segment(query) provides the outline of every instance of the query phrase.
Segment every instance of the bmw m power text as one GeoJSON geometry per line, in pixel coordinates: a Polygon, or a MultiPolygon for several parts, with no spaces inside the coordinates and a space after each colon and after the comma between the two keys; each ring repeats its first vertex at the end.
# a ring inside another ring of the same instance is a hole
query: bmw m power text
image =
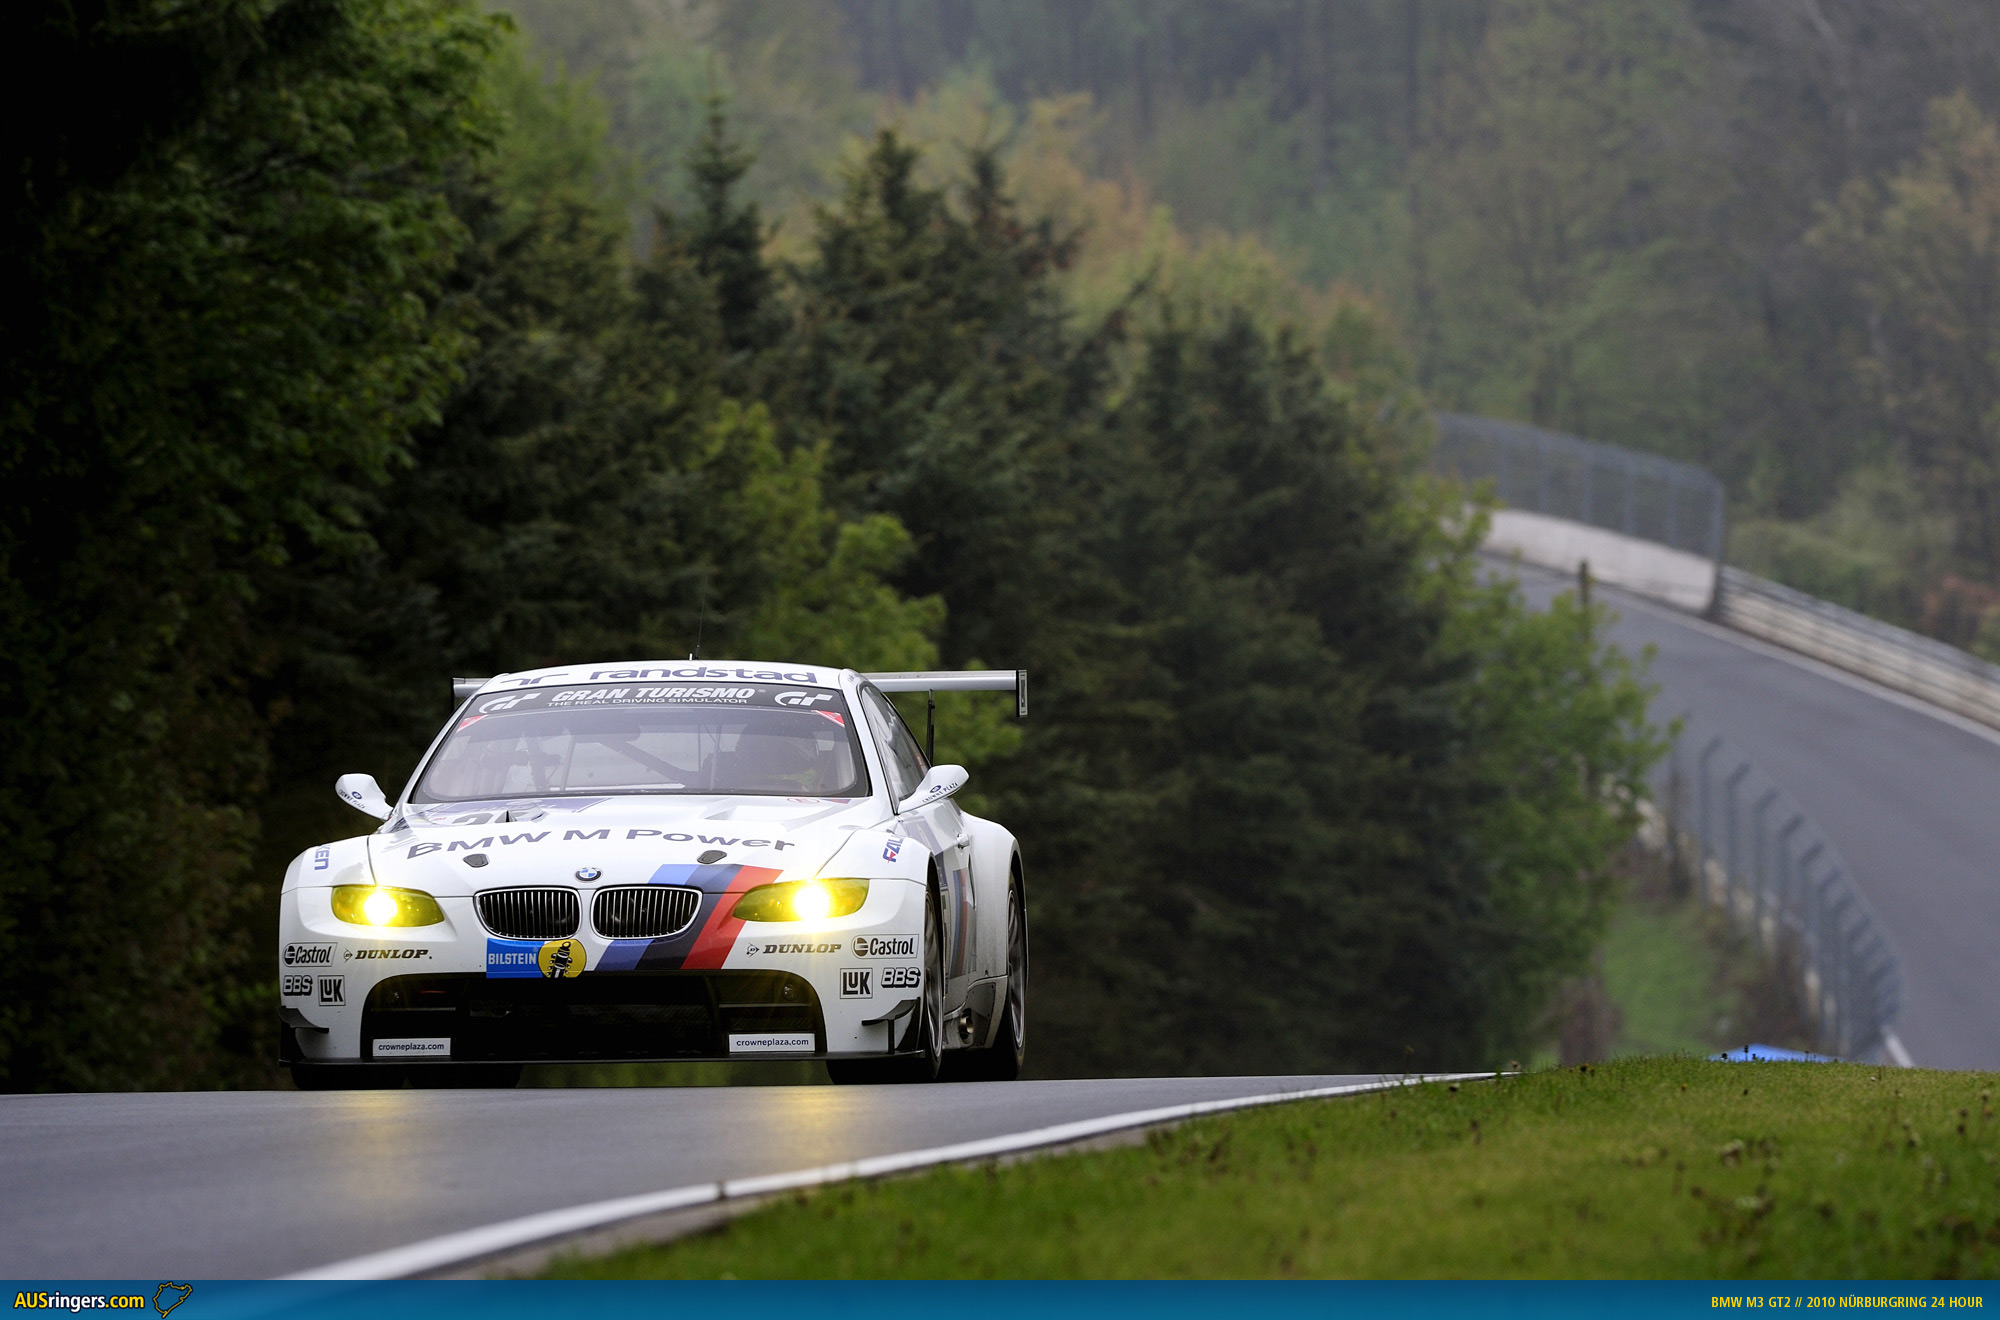
{"type": "Polygon", "coordinates": [[[713,1059],[821,1059],[840,1082],[1016,1077],[1025,1051],[1028,951],[1021,853],[1010,831],[958,809],[964,769],[935,764],[884,693],[1005,688],[1025,715],[1025,674],[1014,671],[866,675],[793,664],[690,661],[551,669],[454,683],[460,706],[392,805],[370,775],[343,775],[335,789],[348,804],[385,822],[375,833],[308,850],[290,864],[283,885],[278,950],[284,1059],[301,1087],[513,1083],[525,1063],[713,1059]]]}

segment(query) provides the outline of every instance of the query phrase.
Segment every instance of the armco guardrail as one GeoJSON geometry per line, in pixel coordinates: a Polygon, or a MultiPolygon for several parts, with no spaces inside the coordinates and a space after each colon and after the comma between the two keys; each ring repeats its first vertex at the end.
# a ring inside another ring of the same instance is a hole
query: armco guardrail
{"type": "Polygon", "coordinates": [[[1989,726],[2000,728],[2000,668],[1958,649],[1736,569],[1724,567],[1712,615],[1726,625],[1845,670],[1989,726]]]}
{"type": "Polygon", "coordinates": [[[1469,482],[1489,480],[1505,508],[1529,515],[1518,529],[1496,515],[1491,547],[1567,573],[1586,561],[1600,579],[1678,607],[1699,610],[1727,626],[1850,672],[1990,727],[2000,728],[2000,667],[1955,648],[1720,563],[1724,534],[1724,498],[1720,480],[1698,467],[1517,423],[1457,414],[1439,414],[1433,467],[1469,482]],[[1699,556],[1715,566],[1714,590],[1705,596],[1697,587],[1700,563],[1686,557],[1699,556]]]}
{"type": "Polygon", "coordinates": [[[1877,1057],[1885,1051],[1899,1005],[1901,977],[1898,961],[1835,847],[1781,788],[1721,737],[1681,737],[1671,751],[1659,797],[1665,813],[1650,820],[1653,844],[1665,846],[1701,902],[1724,911],[1739,931],[1757,940],[1793,979],[1822,1050],[1849,1059],[1877,1057]]]}
{"type": "Polygon", "coordinates": [[[1721,482],[1703,468],[1522,424],[1460,414],[1437,414],[1438,438],[1432,457],[1433,466],[1469,482],[1492,480],[1499,500],[1508,507],[1577,522],[1664,545],[1720,562],[1724,544],[1724,492],[1721,482]]]}

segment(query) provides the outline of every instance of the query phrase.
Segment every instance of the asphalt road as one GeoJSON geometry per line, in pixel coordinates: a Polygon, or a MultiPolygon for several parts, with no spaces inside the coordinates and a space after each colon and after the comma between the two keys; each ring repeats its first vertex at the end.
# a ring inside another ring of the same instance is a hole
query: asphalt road
{"type": "MultiPolygon", "coordinates": [[[[1650,676],[1661,687],[1652,712],[1660,720],[1692,712],[1693,728],[1723,735],[1789,792],[1841,852],[1902,962],[1902,1008],[1893,1028],[1917,1066],[2000,1071],[2000,734],[1943,714],[1865,682],[1660,605],[1608,589],[1602,597],[1620,613],[1613,639],[1630,652],[1656,647],[1650,676]]],[[[1544,599],[1571,583],[1541,570],[1521,569],[1521,580],[1530,599],[1544,599]]]]}
{"type": "Polygon", "coordinates": [[[710,1087],[494,1091],[266,1092],[0,1096],[0,1278],[234,1278],[278,1276],[496,1221],[621,1196],[925,1148],[1154,1107],[1364,1082],[1366,1077],[1254,1077],[956,1084],[927,1087],[710,1087]]]}

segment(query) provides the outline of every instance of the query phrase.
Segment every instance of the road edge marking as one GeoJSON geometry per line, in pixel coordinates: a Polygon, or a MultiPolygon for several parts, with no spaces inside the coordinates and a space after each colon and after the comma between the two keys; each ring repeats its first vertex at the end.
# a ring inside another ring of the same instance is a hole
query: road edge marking
{"type": "Polygon", "coordinates": [[[1081,1140],[1112,1132],[1252,1107],[1353,1095],[1433,1082],[1485,1080],[1497,1073],[1416,1074],[1367,1082],[1196,1102],[1115,1114],[953,1144],[835,1163],[784,1173],[722,1180],[604,1200],[525,1216],[359,1256],[281,1277],[288,1280],[358,1280],[407,1278],[638,1217],[700,1205],[816,1187],[852,1179],[876,1178],[938,1165],[977,1160],[1081,1140]]]}

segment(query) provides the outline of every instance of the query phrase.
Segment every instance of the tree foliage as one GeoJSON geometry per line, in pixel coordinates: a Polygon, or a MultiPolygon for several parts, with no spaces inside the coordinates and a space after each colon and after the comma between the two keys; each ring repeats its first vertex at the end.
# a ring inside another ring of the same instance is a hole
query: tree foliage
{"type": "Polygon", "coordinates": [[[649,162],[617,147],[623,118],[456,0],[135,1],[102,9],[37,4],[18,23],[50,61],[100,79],[148,68],[145,107],[115,97],[65,130],[26,136],[6,252],[31,312],[4,328],[4,459],[16,496],[0,515],[0,680],[8,696],[0,899],[0,1079],[15,1088],[253,1084],[270,1078],[270,922],[286,857],[359,824],[326,790],[335,773],[365,769],[395,787],[447,712],[446,678],[597,657],[764,653],[861,668],[1020,664],[1036,673],[1036,719],[1017,728],[993,704],[947,707],[941,751],[976,766],[980,799],[1024,836],[1037,937],[1037,1066],[1047,1071],[1242,1070],[1490,1062],[1529,1035],[1554,979],[1575,968],[1604,918],[1606,856],[1626,831],[1649,745],[1634,676],[1574,606],[1537,616],[1472,570],[1478,525],[1420,475],[1425,408],[1381,315],[1362,298],[1274,299],[1268,253],[1162,241],[1150,272],[1098,259],[1078,300],[1079,230],[1016,201],[996,142],[931,157],[892,131],[823,167],[843,180],[779,260],[722,100],[704,94],[676,123],[685,178],[636,228],[630,202],[649,162]]]}
{"type": "Polygon", "coordinates": [[[1958,459],[1930,440],[1937,382],[1964,375],[1966,341],[1894,326],[1897,272],[1938,259],[1932,236],[1893,222],[1862,244],[1829,241],[1825,210],[1862,224],[1853,197],[1907,186],[1938,150],[1932,102],[1957,106],[1953,116],[2000,114],[2000,13],[1988,0],[1587,3],[1569,0],[805,0],[785,3],[517,0],[517,9],[554,55],[601,74],[616,135],[647,155],[650,187],[667,187],[666,164],[698,130],[701,89],[723,87],[764,155],[743,180],[793,253],[806,247],[810,208],[839,194],[830,141],[896,122],[939,163],[974,145],[996,151],[1033,205],[1091,221],[1069,283],[1078,305],[1100,311],[1156,266],[1162,283],[1224,283],[1234,299],[1274,304],[1323,301],[1327,286],[1366,289],[1412,350],[1417,379],[1440,407],[1504,415],[1709,465],[1731,489],[1738,563],[2000,657],[2000,580],[1963,492],[1940,474],[1958,459]],[[1886,512],[1905,488],[1917,495],[1916,523],[1886,512]],[[1923,526],[1954,524],[1942,557],[1923,526]]]}
{"type": "Polygon", "coordinates": [[[851,176],[841,205],[820,215],[820,262],[802,285],[805,415],[830,432],[851,499],[892,505],[919,539],[905,584],[947,597],[946,661],[1002,656],[1037,673],[1037,711],[1018,753],[987,766],[995,809],[1023,835],[1037,938],[1039,1065],[1065,1071],[1209,1071],[1370,1067],[1485,1058],[1528,1037],[1555,978],[1580,965],[1606,915],[1605,856],[1626,831],[1649,757],[1642,690],[1575,608],[1532,617],[1509,591],[1474,580],[1473,539],[1446,496],[1413,476],[1423,437],[1382,382],[1399,379],[1383,339],[1332,336],[1333,355],[1238,308],[1159,309],[1129,353],[1105,353],[1102,327],[1070,325],[1052,292],[1069,243],[1015,219],[987,159],[975,156],[958,201],[917,181],[913,152],[885,135],[851,176]]]}
{"type": "Polygon", "coordinates": [[[50,106],[20,140],[4,238],[14,306],[0,335],[0,445],[10,498],[0,510],[0,668],[6,858],[0,861],[0,1071],[17,1086],[167,1085],[213,1064],[231,973],[226,935],[249,890],[244,865],[255,827],[250,807],[265,768],[257,712],[244,687],[254,652],[248,581],[294,542],[335,546],[355,533],[351,487],[388,469],[403,431],[439,407],[461,336],[434,300],[462,232],[445,199],[445,175],[486,133],[475,89],[492,25],[455,7],[376,0],[187,4],[131,2],[16,6],[6,23],[26,66],[68,73],[50,85],[88,104],[73,118],[50,106]]]}

